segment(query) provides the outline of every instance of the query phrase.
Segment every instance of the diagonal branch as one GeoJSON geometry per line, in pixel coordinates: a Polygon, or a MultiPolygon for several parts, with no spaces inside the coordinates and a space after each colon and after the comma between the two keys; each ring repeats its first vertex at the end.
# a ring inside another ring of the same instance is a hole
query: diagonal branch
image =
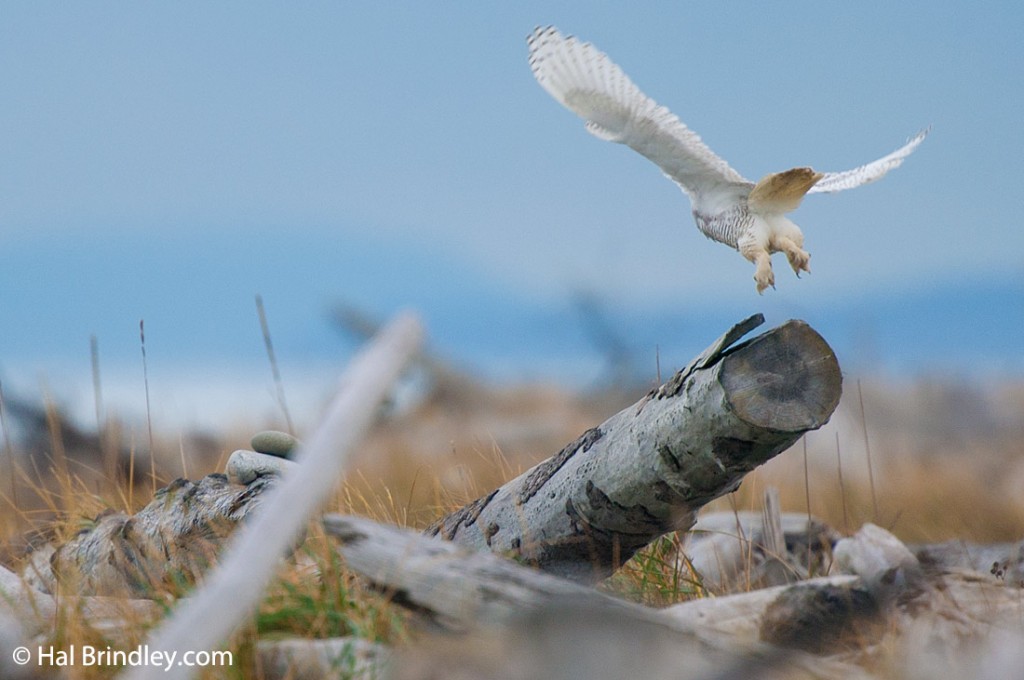
{"type": "Polygon", "coordinates": [[[514,556],[549,572],[581,582],[592,582],[608,576],[637,550],[668,531],[689,529],[700,506],[737,488],[745,474],[795,443],[805,431],[823,426],[835,410],[841,393],[841,374],[836,357],[824,339],[804,322],[793,320],[737,346],[733,344],[764,321],[759,314],[736,325],[658,389],[569,444],[556,455],[481,498],[437,521],[427,532],[468,546],[514,556]]]}
{"type": "MultiPolygon", "coordinates": [[[[267,494],[261,511],[234,536],[220,565],[210,573],[207,583],[177,609],[153,634],[148,643],[152,649],[181,652],[210,649],[220,644],[257,603],[279,560],[300,534],[309,518],[338,482],[352,450],[372,421],[381,402],[420,344],[422,332],[419,322],[411,314],[395,318],[352,363],[342,377],[339,389],[322,423],[296,455],[299,465],[267,494]]],[[[188,666],[177,666],[167,669],[139,666],[123,674],[127,680],[190,677],[188,666]]]]}

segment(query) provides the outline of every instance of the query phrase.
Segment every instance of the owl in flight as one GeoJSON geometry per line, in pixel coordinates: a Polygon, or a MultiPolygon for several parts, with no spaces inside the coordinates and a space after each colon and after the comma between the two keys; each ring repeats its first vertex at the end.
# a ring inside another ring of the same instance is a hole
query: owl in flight
{"type": "Polygon", "coordinates": [[[559,102],[585,120],[587,131],[604,140],[626,144],[659,166],[666,176],[676,182],[689,197],[697,226],[707,237],[733,247],[756,266],[754,278],[759,294],[775,283],[769,255],[784,251],[794,272],[809,271],[810,254],[803,250],[803,232],[784,215],[796,209],[805,194],[846,190],[875,181],[900,164],[923,140],[929,130],[920,132],[899,149],[875,161],[848,171],[821,173],[805,166],[767,175],[755,183],[744,178],[705,145],[699,137],[666,108],[649,98],[603,53],[590,44],[562,35],[556,28],[537,28],[528,38],[530,67],[539,84],[559,102]]]}

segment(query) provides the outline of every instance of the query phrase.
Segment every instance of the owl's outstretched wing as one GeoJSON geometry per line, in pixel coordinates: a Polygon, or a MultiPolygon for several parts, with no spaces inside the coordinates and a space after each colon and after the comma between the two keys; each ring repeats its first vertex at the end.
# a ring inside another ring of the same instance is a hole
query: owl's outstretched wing
{"type": "Polygon", "coordinates": [[[904,146],[889,154],[872,162],[853,169],[839,172],[824,173],[822,178],[806,193],[835,192],[854,188],[878,180],[888,172],[901,164],[905,158],[917,148],[928,134],[930,129],[926,128],[909,140],[904,146]]]}
{"type": "Polygon", "coordinates": [[[753,185],[708,148],[699,137],[666,108],[648,97],[603,53],[590,44],[562,35],[555,27],[536,28],[528,38],[531,68],[539,84],[559,102],[587,121],[586,129],[599,138],[625,144],[657,164],[668,177],[676,182],[693,198],[695,194],[705,195],[721,191],[745,194],[753,185]]]}

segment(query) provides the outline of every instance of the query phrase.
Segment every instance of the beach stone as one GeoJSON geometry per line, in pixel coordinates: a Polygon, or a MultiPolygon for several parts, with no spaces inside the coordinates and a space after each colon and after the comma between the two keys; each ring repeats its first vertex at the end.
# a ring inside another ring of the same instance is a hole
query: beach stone
{"type": "Polygon", "coordinates": [[[236,484],[247,485],[261,477],[272,476],[279,476],[286,474],[288,470],[298,464],[283,458],[247,450],[238,450],[231,454],[227,462],[225,472],[229,481],[236,484]]]}
{"type": "Polygon", "coordinates": [[[283,458],[288,458],[298,445],[299,441],[296,437],[281,431],[268,430],[256,433],[252,438],[250,443],[255,452],[283,458]]]}

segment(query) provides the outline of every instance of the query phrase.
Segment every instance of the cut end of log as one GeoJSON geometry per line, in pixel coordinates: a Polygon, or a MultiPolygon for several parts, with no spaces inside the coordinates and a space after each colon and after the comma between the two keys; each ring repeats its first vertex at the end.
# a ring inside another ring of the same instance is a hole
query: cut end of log
{"type": "Polygon", "coordinates": [[[726,392],[732,410],[743,420],[753,425],[783,432],[796,432],[819,428],[828,421],[838,404],[841,393],[842,376],[836,356],[825,340],[804,321],[791,321],[734,349],[723,360],[720,381],[726,392]]]}

